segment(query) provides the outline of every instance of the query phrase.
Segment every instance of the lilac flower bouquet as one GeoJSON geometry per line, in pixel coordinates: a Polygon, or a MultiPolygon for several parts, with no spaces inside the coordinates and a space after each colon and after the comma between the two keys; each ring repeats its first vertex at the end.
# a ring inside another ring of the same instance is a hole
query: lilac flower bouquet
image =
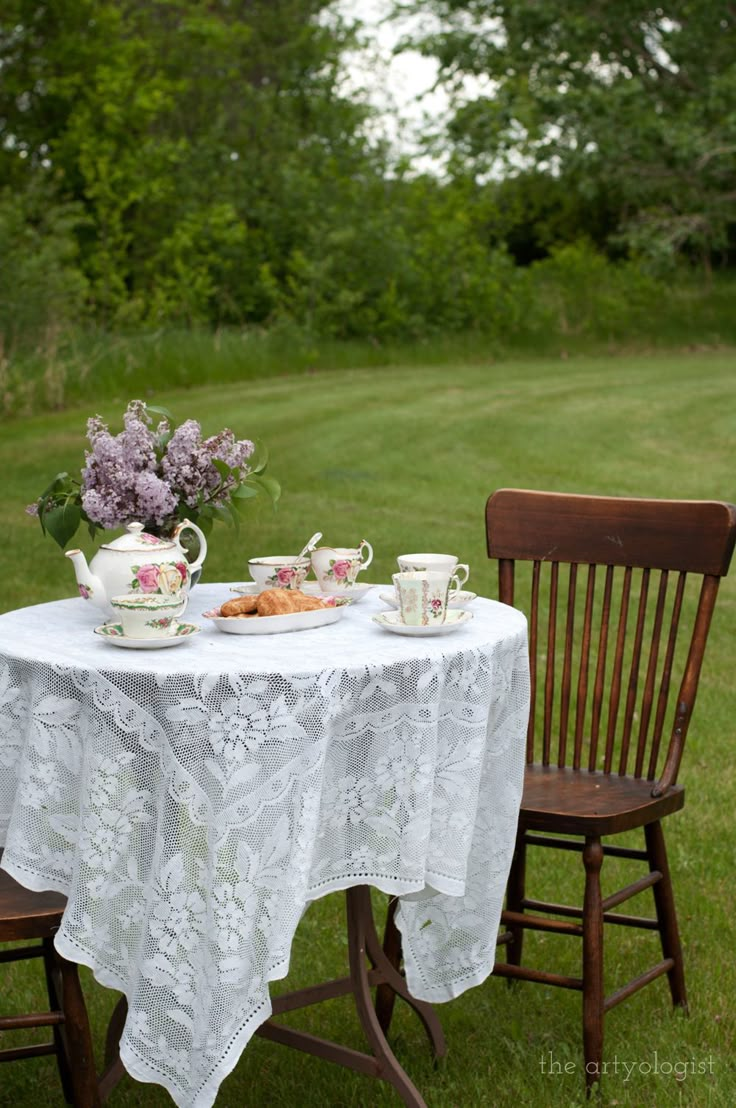
{"type": "Polygon", "coordinates": [[[169,411],[133,399],[124,413],[124,430],[114,435],[98,415],[87,420],[89,446],[79,480],[66,473],[60,473],[36,501],[26,511],[38,517],[44,532],[49,534],[64,549],[83,522],[87,524],[91,537],[99,530],[116,529],[136,520],[143,523],[147,532],[166,536],[182,519],[190,519],[207,534],[216,519],[236,525],[247,500],[261,492],[277,501],[280,490],[277,480],[265,475],[266,457],[249,439],[237,440],[229,428],[203,440],[199,422],[190,419],[177,426],[169,411]]]}

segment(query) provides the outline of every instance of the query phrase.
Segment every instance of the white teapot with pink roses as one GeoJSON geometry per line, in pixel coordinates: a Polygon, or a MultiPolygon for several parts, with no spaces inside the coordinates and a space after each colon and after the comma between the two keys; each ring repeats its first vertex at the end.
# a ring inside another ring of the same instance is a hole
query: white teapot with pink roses
{"type": "Polygon", "coordinates": [[[201,529],[186,519],[176,527],[170,538],[161,538],[145,532],[143,523],[137,522],[128,524],[125,534],[111,542],[102,545],[89,564],[81,550],[74,549],[64,552],[74,565],[80,595],[103,611],[108,618],[114,617],[114,610],[110,603],[112,597],[130,593],[174,595],[188,590],[193,572],[201,568],[207,554],[207,541],[201,529]],[[189,562],[180,540],[181,534],[188,529],[195,533],[199,542],[199,552],[195,561],[189,562]]]}

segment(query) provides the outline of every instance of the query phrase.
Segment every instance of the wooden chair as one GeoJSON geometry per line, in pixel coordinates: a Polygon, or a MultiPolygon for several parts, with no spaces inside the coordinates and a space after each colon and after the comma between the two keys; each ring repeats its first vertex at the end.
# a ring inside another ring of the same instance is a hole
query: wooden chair
{"type": "Polygon", "coordinates": [[[736,537],[736,507],[722,502],[631,499],[503,489],[490,496],[486,510],[488,555],[498,560],[500,600],[524,610],[529,620],[532,702],[527,741],[525,781],[516,846],[502,919],[506,959],[495,964],[495,974],[582,991],[586,1085],[594,1085],[601,1073],[604,1015],[621,1001],[665,973],[674,1005],[687,1009],[682,953],[662,826],[663,818],[683,807],[684,790],[677,780],[720,579],[727,573],[736,537]],[[584,869],[583,907],[532,899],[524,883],[528,846],[581,852],[584,869]],[[659,932],[662,959],[606,997],[603,985],[604,923],[659,932]],[[582,940],[581,976],[567,976],[521,965],[525,929],[572,936],[582,940]],[[646,873],[604,898],[601,891],[601,866],[608,856],[646,865],[646,873]],[[647,888],[653,890],[655,919],[617,913],[613,909],[647,888]],[[605,844],[604,838],[643,828],[644,849],[605,844]]]}
{"type": "Polygon", "coordinates": [[[52,1053],[56,1054],[65,1099],[79,1108],[97,1108],[100,1102],[90,1030],[76,965],[62,958],[53,947],[53,937],[60,924],[66,901],[60,894],[49,892],[33,892],[22,886],[0,868],[0,943],[39,940],[34,944],[0,950],[0,963],[39,957],[43,959],[50,1008],[48,1012],[0,1017],[0,1033],[15,1029],[48,1026],[52,1028],[52,1042],[0,1049],[0,1063],[52,1053]]]}

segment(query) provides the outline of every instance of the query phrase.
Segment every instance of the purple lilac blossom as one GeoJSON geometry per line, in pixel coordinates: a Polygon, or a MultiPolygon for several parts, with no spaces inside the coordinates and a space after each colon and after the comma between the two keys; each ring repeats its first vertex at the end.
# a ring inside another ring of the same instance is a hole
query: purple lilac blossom
{"type": "Polygon", "coordinates": [[[240,478],[229,475],[224,481],[212,462],[215,458],[224,462],[232,468],[241,470],[241,478],[249,471],[245,461],[253,453],[254,445],[248,440],[236,441],[232,432],[227,430],[202,442],[200,424],[194,420],[187,420],[176,430],[168,444],[162,463],[163,475],[187,506],[194,506],[202,501],[218,504],[226,502],[231,491],[238,485],[240,478]]]}
{"type": "Polygon", "coordinates": [[[194,420],[187,420],[177,428],[169,442],[162,463],[162,474],[171,487],[176,489],[180,498],[189,506],[194,506],[201,500],[208,501],[219,484],[220,477],[202,443],[200,424],[194,420]]]}
{"type": "Polygon", "coordinates": [[[210,453],[211,457],[222,461],[234,471],[222,480],[222,486],[213,502],[223,504],[227,502],[230,494],[239,484],[243,477],[250,473],[250,468],[246,463],[247,459],[251,456],[255,448],[254,443],[249,440],[236,440],[232,431],[226,428],[220,433],[205,440],[203,446],[210,453]]]}
{"type": "Polygon", "coordinates": [[[141,401],[132,401],[124,416],[125,430],[115,437],[111,435],[107,427],[98,416],[88,420],[88,438],[93,449],[85,453],[86,464],[82,472],[82,506],[89,519],[105,528],[113,528],[135,519],[161,524],[176,510],[177,500],[171,489],[155,472],[157,463],[152,434],[147,426],[150,420],[141,401]]]}
{"type": "Polygon", "coordinates": [[[187,420],[173,432],[161,459],[157,451],[171,426],[165,419],[152,431],[152,419],[143,400],[130,401],[124,416],[124,430],[116,436],[111,435],[107,426],[98,415],[88,419],[87,434],[91,449],[85,453],[85,466],[82,471],[82,506],[89,520],[105,528],[114,528],[136,519],[159,527],[171,521],[182,502],[192,509],[204,503],[224,504],[249,470],[247,460],[255,450],[251,440],[237,440],[229,428],[202,442],[200,424],[194,420],[187,420]],[[215,459],[224,462],[233,472],[223,478],[213,463],[215,459]]]}

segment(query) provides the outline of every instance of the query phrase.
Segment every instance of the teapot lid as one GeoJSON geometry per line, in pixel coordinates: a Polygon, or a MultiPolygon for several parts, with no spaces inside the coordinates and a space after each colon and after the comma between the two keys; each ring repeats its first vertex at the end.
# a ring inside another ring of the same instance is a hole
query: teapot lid
{"type": "Polygon", "coordinates": [[[144,531],[144,524],[139,522],[132,522],[127,525],[125,534],[110,542],[102,545],[100,549],[128,552],[149,551],[153,548],[160,549],[168,549],[177,545],[171,540],[158,537],[144,531]]]}

